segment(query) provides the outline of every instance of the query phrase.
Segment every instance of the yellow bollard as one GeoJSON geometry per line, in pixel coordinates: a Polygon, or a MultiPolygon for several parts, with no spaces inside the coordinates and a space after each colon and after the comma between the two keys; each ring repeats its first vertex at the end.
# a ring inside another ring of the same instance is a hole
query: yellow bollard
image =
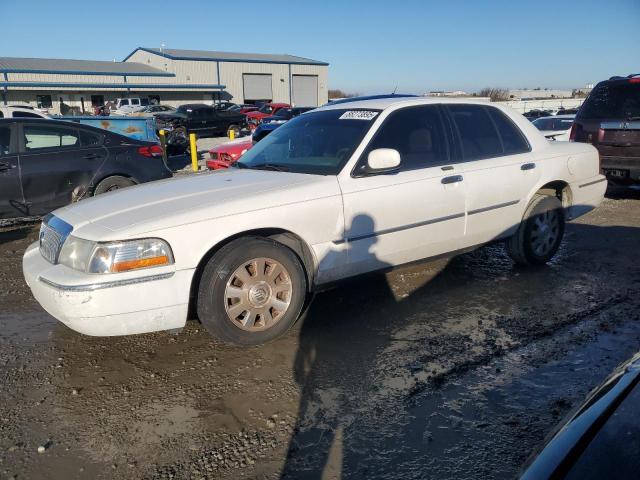
{"type": "Polygon", "coordinates": [[[234,140],[235,138],[235,129],[230,129],[229,132],[229,136],[230,140],[234,140]]]}
{"type": "Polygon", "coordinates": [[[196,139],[196,134],[194,133],[189,134],[190,140],[190,149],[192,164],[192,170],[195,172],[199,171],[198,170],[198,157],[196,139]]]}
{"type": "Polygon", "coordinates": [[[167,158],[167,153],[166,138],[166,134],[165,130],[161,129],[158,133],[161,147],[162,147],[163,154],[163,158],[166,164],[167,158]]]}

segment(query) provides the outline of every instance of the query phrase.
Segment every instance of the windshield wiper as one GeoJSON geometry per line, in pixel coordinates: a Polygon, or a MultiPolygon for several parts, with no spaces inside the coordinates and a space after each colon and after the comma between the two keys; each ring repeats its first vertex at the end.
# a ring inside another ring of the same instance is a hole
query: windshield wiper
{"type": "Polygon", "coordinates": [[[290,169],[287,167],[282,165],[271,163],[261,163],[263,164],[249,165],[245,165],[246,168],[264,170],[270,170],[284,172],[288,172],[290,169]]]}

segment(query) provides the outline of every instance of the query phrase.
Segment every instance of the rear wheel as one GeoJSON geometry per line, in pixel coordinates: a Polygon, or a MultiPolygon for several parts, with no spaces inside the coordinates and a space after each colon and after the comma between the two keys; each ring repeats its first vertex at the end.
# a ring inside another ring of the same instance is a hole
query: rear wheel
{"type": "Polygon", "coordinates": [[[227,137],[230,137],[232,130],[234,133],[234,138],[238,138],[240,135],[240,127],[237,125],[233,124],[229,126],[227,130],[227,137]]]}
{"type": "Polygon", "coordinates": [[[216,337],[228,343],[239,345],[255,345],[267,342],[278,337],[287,331],[299,317],[305,300],[306,290],[305,274],[301,262],[293,251],[278,242],[258,237],[247,237],[230,242],[214,255],[205,266],[198,290],[197,309],[200,320],[207,330],[216,337]]]}
{"type": "Polygon", "coordinates": [[[94,196],[104,193],[135,185],[134,181],[126,177],[114,175],[106,178],[99,182],[93,192],[94,196]]]}
{"type": "Polygon", "coordinates": [[[507,251],[516,264],[527,265],[540,265],[549,261],[556,253],[562,241],[565,224],[565,218],[562,204],[558,198],[540,194],[536,194],[527,207],[524,217],[517,231],[507,242],[507,251]]]}

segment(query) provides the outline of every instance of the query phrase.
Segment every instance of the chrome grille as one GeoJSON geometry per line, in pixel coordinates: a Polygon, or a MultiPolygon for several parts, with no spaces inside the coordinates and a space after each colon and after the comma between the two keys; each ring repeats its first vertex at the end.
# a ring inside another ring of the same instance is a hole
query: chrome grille
{"type": "Polygon", "coordinates": [[[47,215],[44,219],[41,226],[39,236],[39,249],[42,256],[48,261],[53,264],[57,263],[58,257],[61,249],[67,237],[72,230],[71,225],[52,215],[47,215]]]}

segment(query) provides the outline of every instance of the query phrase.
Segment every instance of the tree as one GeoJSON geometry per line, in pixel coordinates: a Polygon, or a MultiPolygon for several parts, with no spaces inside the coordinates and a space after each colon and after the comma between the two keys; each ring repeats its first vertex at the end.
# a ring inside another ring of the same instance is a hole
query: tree
{"type": "Polygon", "coordinates": [[[339,89],[330,89],[328,92],[328,98],[330,99],[345,98],[350,98],[358,95],[354,93],[347,93],[339,89]]]}
{"type": "Polygon", "coordinates": [[[501,88],[494,88],[488,87],[481,90],[480,89],[479,96],[484,97],[489,97],[492,102],[501,101],[505,101],[509,100],[509,93],[507,89],[501,88]]]}

